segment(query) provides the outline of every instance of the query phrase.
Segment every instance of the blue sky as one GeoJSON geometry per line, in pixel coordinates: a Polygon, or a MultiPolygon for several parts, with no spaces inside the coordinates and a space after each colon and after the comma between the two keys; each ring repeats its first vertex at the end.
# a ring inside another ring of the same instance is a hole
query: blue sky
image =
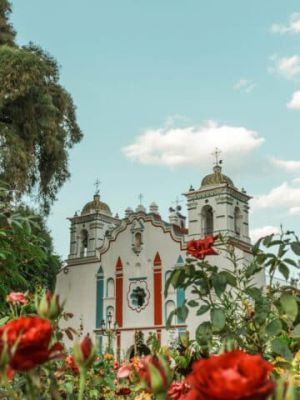
{"type": "Polygon", "coordinates": [[[300,232],[300,159],[299,154],[300,86],[300,1],[282,0],[243,2],[239,0],[219,1],[183,0],[129,0],[115,1],[89,0],[85,2],[74,0],[25,0],[14,0],[12,21],[18,33],[17,40],[21,45],[32,41],[50,52],[61,64],[61,82],[71,94],[77,106],[78,121],[84,133],[84,140],[70,152],[70,169],[72,176],[62,189],[52,209],[48,225],[52,231],[57,252],[65,257],[69,249],[69,228],[67,218],[83,207],[93,194],[96,177],[102,181],[101,190],[102,199],[109,204],[113,212],[122,215],[127,206],[136,207],[139,193],[143,193],[145,207],[155,199],[163,216],[167,217],[167,209],[177,197],[191,186],[198,187],[203,176],[210,172],[213,160],[210,153],[217,145],[223,152],[224,170],[234,181],[237,187],[244,187],[253,197],[250,223],[255,236],[260,232],[267,232],[281,225],[300,232]]]}

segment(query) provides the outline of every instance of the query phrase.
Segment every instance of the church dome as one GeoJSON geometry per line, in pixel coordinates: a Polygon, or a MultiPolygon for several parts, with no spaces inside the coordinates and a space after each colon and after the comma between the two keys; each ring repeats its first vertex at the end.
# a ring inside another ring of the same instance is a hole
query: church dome
{"type": "Polygon", "coordinates": [[[99,194],[95,194],[93,200],[89,202],[84,206],[82,210],[81,215],[85,215],[93,213],[98,212],[112,216],[111,211],[108,205],[100,200],[100,196],[99,194]]]}
{"type": "Polygon", "coordinates": [[[222,173],[222,169],[220,165],[216,165],[213,169],[214,172],[204,177],[201,183],[201,188],[205,187],[206,186],[210,186],[222,184],[226,184],[230,186],[234,187],[234,184],[232,180],[227,176],[223,174],[222,173]]]}

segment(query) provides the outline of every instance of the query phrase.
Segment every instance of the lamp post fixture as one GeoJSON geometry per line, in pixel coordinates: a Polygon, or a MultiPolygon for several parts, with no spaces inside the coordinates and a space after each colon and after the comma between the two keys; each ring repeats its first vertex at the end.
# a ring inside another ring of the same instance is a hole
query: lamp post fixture
{"type": "Polygon", "coordinates": [[[108,340],[108,344],[107,349],[108,352],[113,352],[112,345],[112,339],[113,337],[118,331],[119,326],[117,321],[113,322],[112,324],[113,316],[110,310],[107,315],[106,320],[103,319],[101,322],[101,326],[99,330],[99,334],[102,336],[107,336],[108,340]]]}

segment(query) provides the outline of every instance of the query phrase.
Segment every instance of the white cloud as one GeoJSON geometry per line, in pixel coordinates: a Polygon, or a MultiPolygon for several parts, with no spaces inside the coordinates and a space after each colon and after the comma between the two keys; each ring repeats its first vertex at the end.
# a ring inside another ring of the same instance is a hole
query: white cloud
{"type": "Polygon", "coordinates": [[[287,25],[281,24],[273,24],[271,27],[271,32],[273,33],[277,33],[282,35],[287,33],[291,33],[295,34],[300,33],[300,13],[293,13],[289,18],[288,24],[287,25]]]}
{"type": "Polygon", "coordinates": [[[175,127],[166,126],[156,129],[148,129],[135,139],[133,143],[123,148],[122,151],[128,159],[144,164],[159,165],[164,165],[170,167],[189,165],[204,165],[208,162],[211,162],[211,154],[216,147],[220,148],[227,160],[240,160],[263,143],[264,139],[257,132],[240,127],[225,125],[218,125],[216,122],[210,121],[201,126],[175,127]]]}
{"type": "Polygon", "coordinates": [[[255,242],[262,237],[267,236],[271,234],[276,234],[280,233],[280,229],[277,227],[275,226],[267,225],[262,227],[261,227],[250,230],[250,236],[252,243],[256,243],[255,242]]]}
{"type": "Polygon", "coordinates": [[[249,93],[253,91],[256,86],[256,85],[253,80],[242,78],[234,84],[233,88],[234,90],[246,93],[249,93]]]}
{"type": "Polygon", "coordinates": [[[275,67],[275,71],[285,78],[285,79],[292,80],[297,80],[300,76],[300,56],[298,55],[292,55],[294,56],[280,58],[276,57],[274,57],[275,67]]]}
{"type": "Polygon", "coordinates": [[[293,109],[300,109],[300,91],[295,91],[297,92],[294,92],[290,101],[287,105],[288,108],[293,109]]]}
{"type": "Polygon", "coordinates": [[[255,196],[252,200],[252,205],[254,209],[264,209],[268,208],[269,209],[280,208],[287,209],[289,213],[292,213],[294,208],[299,207],[300,201],[300,189],[299,185],[297,186],[293,186],[286,182],[285,182],[280,185],[272,189],[269,193],[261,195],[255,196]]]}
{"type": "Polygon", "coordinates": [[[300,160],[284,160],[273,158],[272,157],[271,162],[272,164],[280,169],[284,170],[287,172],[292,172],[290,173],[296,172],[300,172],[300,160]]]}
{"type": "Polygon", "coordinates": [[[300,215],[300,206],[296,206],[298,207],[294,207],[290,208],[289,213],[291,215],[298,215],[296,216],[300,215]]]}

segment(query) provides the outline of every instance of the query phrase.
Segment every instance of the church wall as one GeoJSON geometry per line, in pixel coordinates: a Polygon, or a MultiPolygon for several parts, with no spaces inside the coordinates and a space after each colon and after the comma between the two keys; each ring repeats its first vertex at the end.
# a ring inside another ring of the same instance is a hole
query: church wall
{"type": "MultiPolygon", "coordinates": [[[[121,344],[122,348],[130,346],[133,342],[134,329],[139,330],[145,327],[145,337],[151,331],[150,327],[155,328],[154,319],[154,313],[155,303],[159,300],[154,298],[154,260],[158,251],[161,261],[161,267],[162,289],[160,294],[161,300],[162,325],[165,326],[165,302],[170,299],[174,300],[176,305],[176,295],[174,289],[166,299],[163,295],[166,277],[166,272],[173,269],[180,254],[185,255],[185,252],[180,250],[180,244],[172,239],[169,233],[164,233],[160,227],[154,227],[150,221],[147,222],[140,218],[139,220],[127,226],[126,230],[118,234],[116,242],[112,242],[108,251],[102,255],[101,262],[104,272],[105,281],[109,278],[115,278],[115,267],[119,256],[123,266],[123,317],[124,325],[127,331],[122,330],[121,344]],[[146,300],[147,305],[143,305],[140,309],[132,307],[128,294],[135,286],[140,286],[144,288],[147,295],[146,300]],[[142,234],[142,240],[141,251],[136,253],[132,245],[133,243],[134,228],[140,226],[142,234]]],[[[104,304],[108,304],[108,299],[104,299],[104,304]]]]}
{"type": "Polygon", "coordinates": [[[70,326],[77,330],[79,329],[82,321],[84,334],[88,333],[92,336],[95,328],[96,308],[96,300],[97,272],[99,268],[99,263],[90,263],[68,267],[68,273],[66,274],[62,271],[58,274],[57,279],[56,290],[60,295],[62,300],[66,300],[65,307],[65,311],[74,313],[74,317],[68,321],[63,321],[61,326],[66,327],[70,326]]]}

